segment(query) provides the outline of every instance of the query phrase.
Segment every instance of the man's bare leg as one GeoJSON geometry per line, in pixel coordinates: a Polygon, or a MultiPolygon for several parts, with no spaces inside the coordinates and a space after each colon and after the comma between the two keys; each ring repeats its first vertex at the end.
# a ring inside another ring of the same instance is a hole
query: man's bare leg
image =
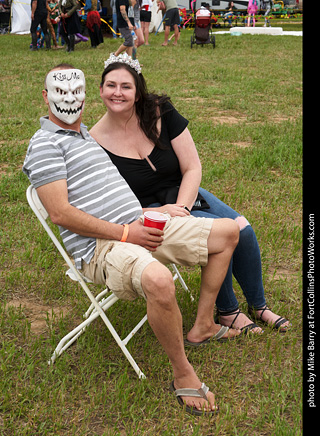
{"type": "MultiPolygon", "coordinates": [[[[193,368],[187,359],[184,348],[182,324],[182,317],[176,301],[174,284],[171,272],[165,267],[157,262],[153,262],[146,267],[142,275],[142,286],[147,297],[147,310],[149,323],[168,356],[173,368],[175,389],[186,388],[198,389],[202,386],[193,368]]],[[[223,219],[214,221],[208,241],[209,260],[207,266],[203,269],[201,289],[197,317],[194,327],[189,333],[188,339],[196,342],[206,339],[219,331],[220,326],[215,324],[213,318],[213,312],[216,299],[222,283],[225,277],[232,254],[238,242],[239,234],[239,228],[234,220],[223,219]]],[[[209,403],[203,399],[192,397],[184,397],[185,404],[198,409],[215,410],[216,406],[214,396],[210,391],[207,395],[209,403]]],[[[229,337],[240,334],[235,330],[228,330],[229,337]]]]}
{"type": "Polygon", "coordinates": [[[129,47],[122,44],[120,46],[114,54],[116,55],[114,56],[120,56],[118,55],[125,51],[126,51],[129,56],[132,56],[132,51],[133,47],[129,47]]]}
{"type": "MultiPolygon", "coordinates": [[[[142,276],[142,285],[147,298],[147,311],[149,323],[156,336],[163,347],[172,365],[173,369],[174,383],[175,389],[186,388],[199,389],[202,384],[196,374],[192,366],[187,359],[184,348],[182,321],[182,317],[176,300],[174,283],[171,272],[164,266],[157,262],[153,262],[144,269],[142,276]]],[[[199,410],[216,410],[214,394],[208,391],[207,396],[209,403],[202,398],[190,397],[183,397],[186,404],[199,410]]]]}
{"type": "Polygon", "coordinates": [[[174,39],[175,39],[173,43],[173,45],[177,45],[177,44],[179,37],[179,30],[178,25],[174,25],[174,39]]]}
{"type": "Polygon", "coordinates": [[[170,30],[170,26],[165,26],[164,39],[164,43],[163,41],[162,46],[166,46],[168,45],[168,41],[170,30]]]}

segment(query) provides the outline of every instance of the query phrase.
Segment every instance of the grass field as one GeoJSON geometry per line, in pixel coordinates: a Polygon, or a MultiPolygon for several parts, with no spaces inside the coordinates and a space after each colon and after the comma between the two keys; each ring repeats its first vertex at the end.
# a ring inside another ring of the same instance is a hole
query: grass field
{"type": "MultiPolygon", "coordinates": [[[[62,50],[29,52],[30,36],[0,35],[1,66],[0,89],[0,238],[0,436],[130,436],[180,435],[211,436],[296,436],[302,434],[302,115],[302,37],[291,36],[216,35],[216,49],[209,46],[190,48],[191,30],[182,30],[178,47],[161,47],[163,34],[150,36],[151,47],[142,46],[137,52],[150,90],[167,93],[181,113],[190,120],[189,127],[198,149],[203,166],[203,186],[247,217],[255,230],[260,244],[266,297],[269,306],[292,321],[292,329],[284,336],[266,327],[263,337],[252,336],[228,343],[219,343],[186,352],[201,378],[215,393],[221,412],[214,418],[195,418],[185,414],[169,391],[172,374],[168,359],[147,324],[133,339],[128,347],[148,378],[140,382],[100,321],[93,323],[83,336],[49,368],[47,362],[58,340],[80,321],[88,303],[78,286],[65,278],[63,263],[37,222],[26,202],[25,191],[29,184],[21,169],[30,137],[39,127],[39,117],[47,113],[41,94],[44,77],[48,69],[61,62],[70,62],[84,71],[87,81],[87,96],[83,122],[91,127],[104,112],[98,88],[104,60],[121,44],[108,38],[97,50],[92,50],[89,43],[80,43],[71,55],[62,50]]],[[[192,326],[195,317],[199,284],[199,270],[183,268],[182,272],[195,298],[194,302],[178,287],[177,297],[183,315],[185,333],[192,326]]],[[[112,318],[120,331],[144,313],[144,302],[138,301],[133,303],[120,303],[112,312],[112,318]]],[[[240,288],[236,282],[234,286],[243,311],[247,310],[240,288]]]]}

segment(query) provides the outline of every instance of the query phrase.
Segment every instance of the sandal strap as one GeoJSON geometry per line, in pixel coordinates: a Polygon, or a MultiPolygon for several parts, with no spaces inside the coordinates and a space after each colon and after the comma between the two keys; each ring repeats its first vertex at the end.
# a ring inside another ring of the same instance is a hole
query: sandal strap
{"type": "Polygon", "coordinates": [[[274,327],[277,329],[279,329],[279,327],[283,324],[288,321],[288,320],[283,317],[279,317],[274,323],[274,327]]]}
{"type": "Polygon", "coordinates": [[[230,316],[235,315],[235,316],[231,323],[230,328],[233,328],[233,325],[237,318],[242,312],[241,312],[240,308],[239,308],[234,311],[226,312],[218,312],[219,316],[230,316]]]}
{"type": "Polygon", "coordinates": [[[227,333],[229,331],[229,327],[227,326],[222,326],[221,324],[221,327],[217,334],[215,336],[214,334],[214,339],[217,340],[222,339],[226,332],[227,333]]]}
{"type": "Polygon", "coordinates": [[[202,383],[201,388],[197,389],[187,388],[176,389],[174,392],[177,397],[183,396],[187,396],[196,397],[202,398],[208,401],[208,399],[206,395],[208,393],[209,389],[204,383],[202,383]]]}
{"type": "Polygon", "coordinates": [[[249,306],[248,311],[250,315],[255,317],[258,320],[264,321],[262,320],[262,316],[266,310],[271,311],[271,309],[266,305],[267,306],[260,308],[256,308],[250,307],[249,306]],[[260,315],[258,316],[256,312],[261,310],[262,311],[260,315]]]}
{"type": "Polygon", "coordinates": [[[251,330],[257,327],[259,327],[256,323],[252,323],[250,324],[249,324],[241,328],[241,330],[245,335],[251,330]]]}
{"type": "MultiPolygon", "coordinates": [[[[248,310],[250,315],[254,315],[256,319],[261,321],[264,322],[266,322],[262,320],[262,316],[263,314],[266,310],[271,311],[271,309],[267,306],[266,306],[262,308],[253,309],[255,308],[249,307],[248,310]],[[256,311],[258,311],[260,310],[262,311],[260,315],[258,316],[257,317],[256,311]]],[[[285,318],[280,316],[273,324],[273,327],[277,329],[279,329],[281,326],[283,324],[289,321],[285,318]]]]}

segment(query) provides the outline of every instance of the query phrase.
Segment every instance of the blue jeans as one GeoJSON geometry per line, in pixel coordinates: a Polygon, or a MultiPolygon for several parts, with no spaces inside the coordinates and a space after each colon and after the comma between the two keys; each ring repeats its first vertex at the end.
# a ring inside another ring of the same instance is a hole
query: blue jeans
{"type": "MultiPolygon", "coordinates": [[[[262,281],[262,273],[260,251],[256,236],[252,227],[248,224],[247,226],[240,230],[240,235],[239,242],[234,252],[224,281],[219,292],[216,303],[218,310],[222,312],[227,312],[236,310],[239,306],[239,304],[233,290],[232,281],[233,274],[240,286],[247,301],[249,307],[258,308],[263,307],[266,303],[264,295],[264,289],[262,281]]],[[[211,208],[199,211],[192,211],[191,214],[196,217],[221,218],[228,218],[235,219],[241,215],[225,204],[211,193],[200,187],[199,191],[211,208]]],[[[148,207],[156,207],[161,205],[154,203],[148,207]]]]}
{"type": "MultiPolygon", "coordinates": [[[[117,31],[117,15],[118,14],[114,13],[112,15],[113,27],[113,29],[116,33],[117,31]]],[[[113,38],[117,38],[117,35],[114,33],[112,33],[113,38]]]]}

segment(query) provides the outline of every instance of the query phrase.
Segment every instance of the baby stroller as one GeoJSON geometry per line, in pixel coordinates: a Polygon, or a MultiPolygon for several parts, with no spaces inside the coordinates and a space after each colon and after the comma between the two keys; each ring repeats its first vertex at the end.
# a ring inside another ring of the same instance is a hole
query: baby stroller
{"type": "Polygon", "coordinates": [[[215,49],[215,36],[211,30],[211,16],[210,12],[206,8],[202,8],[197,11],[195,19],[195,27],[193,35],[191,37],[191,49],[193,46],[193,44],[201,45],[202,46],[205,44],[212,44],[215,49]]]}

